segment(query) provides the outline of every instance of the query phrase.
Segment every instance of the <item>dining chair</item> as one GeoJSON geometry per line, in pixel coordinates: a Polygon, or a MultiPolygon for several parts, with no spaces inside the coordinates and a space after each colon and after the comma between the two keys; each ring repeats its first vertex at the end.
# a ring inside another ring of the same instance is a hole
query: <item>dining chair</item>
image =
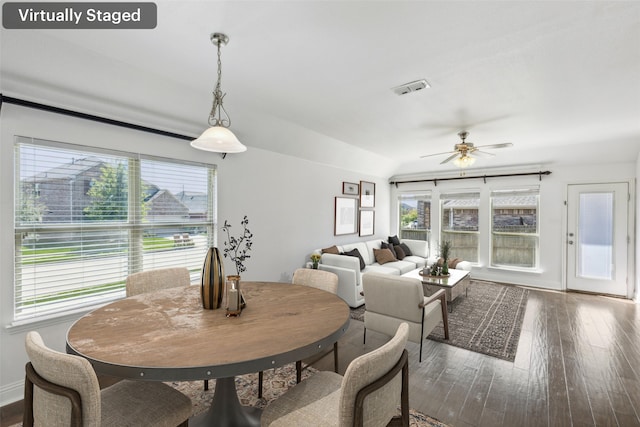
{"type": "MultiPolygon", "coordinates": [[[[170,267],[144,271],[129,275],[126,280],[126,295],[127,297],[169,288],[181,286],[185,287],[190,286],[191,282],[189,270],[185,267],[170,267]]],[[[209,384],[208,380],[204,380],[204,389],[209,391],[209,384]]]]}
{"type": "Polygon", "coordinates": [[[441,321],[443,323],[445,339],[449,339],[448,319],[445,290],[441,289],[429,297],[425,297],[422,282],[418,279],[371,272],[362,276],[364,298],[365,296],[364,331],[364,341],[365,343],[367,330],[372,330],[390,336],[394,334],[399,324],[406,322],[409,326],[409,333],[408,340],[420,344],[419,362],[422,362],[422,353],[424,340],[441,321]]]}
{"type": "Polygon", "coordinates": [[[189,270],[185,267],[172,267],[143,271],[129,275],[126,280],[126,295],[127,297],[164,289],[181,286],[189,286],[191,282],[189,270]]]}
{"type": "MultiPolygon", "coordinates": [[[[305,268],[300,268],[295,270],[292,279],[292,284],[294,284],[312,287],[332,293],[337,295],[339,277],[331,272],[321,270],[305,268]]],[[[302,376],[302,371],[306,369],[311,365],[332,352],[334,357],[334,372],[338,374],[338,344],[336,341],[331,349],[324,351],[305,360],[296,362],[296,382],[300,384],[302,376]]],[[[260,370],[258,381],[258,397],[262,399],[263,391],[263,383],[264,373],[260,370]]]]}
{"type": "Polygon", "coordinates": [[[102,390],[100,388],[96,373],[88,360],[78,356],[58,352],[46,346],[38,332],[31,331],[26,334],[25,347],[30,360],[26,365],[23,426],[30,427],[35,425],[48,427],[115,426],[145,426],[164,427],[187,426],[192,410],[191,399],[163,382],[122,380],[102,390]]]}
{"type": "Polygon", "coordinates": [[[405,348],[410,326],[406,323],[401,323],[392,339],[382,346],[353,360],[348,366],[344,376],[328,371],[321,371],[296,385],[267,405],[261,416],[261,427],[286,427],[293,426],[318,427],[322,426],[357,427],[381,427],[389,425],[409,426],[408,354],[405,348]],[[398,406],[402,409],[400,415],[396,415],[398,406]]]}

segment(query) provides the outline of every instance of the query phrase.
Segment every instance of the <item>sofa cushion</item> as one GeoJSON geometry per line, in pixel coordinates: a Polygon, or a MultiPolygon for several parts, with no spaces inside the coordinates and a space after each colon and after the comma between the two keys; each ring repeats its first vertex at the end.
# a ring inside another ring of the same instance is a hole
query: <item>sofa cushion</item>
{"type": "Polygon", "coordinates": [[[415,268],[423,268],[426,264],[427,266],[427,261],[426,259],[419,256],[411,255],[412,256],[407,256],[401,261],[410,262],[414,264],[415,264],[415,268]]]}
{"type": "Polygon", "coordinates": [[[373,249],[374,255],[376,262],[382,265],[391,262],[397,261],[396,257],[393,254],[390,249],[386,248],[384,249],[373,249]]]}
{"type": "Polygon", "coordinates": [[[333,245],[333,246],[326,248],[321,249],[321,253],[339,254],[339,249],[336,247],[338,246],[333,245]]]}
{"type": "Polygon", "coordinates": [[[368,265],[363,272],[363,274],[371,272],[381,273],[383,274],[394,275],[399,276],[401,271],[396,268],[384,266],[377,263],[373,263],[375,264],[368,265]]]}
{"type": "Polygon", "coordinates": [[[365,269],[366,265],[361,255],[359,249],[355,248],[350,251],[344,252],[339,255],[356,257],[359,258],[360,265],[360,269],[361,271],[365,269]]]}
{"type": "Polygon", "coordinates": [[[397,235],[393,236],[389,236],[388,238],[388,242],[395,246],[400,244],[400,241],[397,235]]]}
{"type": "Polygon", "coordinates": [[[406,261],[406,257],[405,260],[391,262],[384,264],[384,267],[391,268],[393,268],[399,271],[400,275],[416,269],[417,268],[415,263],[406,261]]]}
{"type": "Polygon", "coordinates": [[[396,245],[394,248],[396,254],[396,258],[399,260],[403,260],[406,256],[406,254],[403,249],[400,245],[396,245]]]}

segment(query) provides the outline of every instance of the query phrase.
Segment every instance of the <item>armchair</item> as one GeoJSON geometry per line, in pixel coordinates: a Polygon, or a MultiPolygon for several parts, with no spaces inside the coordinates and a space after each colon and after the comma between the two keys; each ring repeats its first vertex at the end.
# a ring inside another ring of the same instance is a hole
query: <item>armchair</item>
{"type": "Polygon", "coordinates": [[[422,361],[423,342],[436,325],[443,321],[445,336],[445,340],[449,338],[446,296],[444,290],[440,290],[430,297],[425,297],[421,281],[413,278],[386,275],[372,272],[362,276],[365,300],[364,327],[364,337],[365,343],[367,329],[391,336],[400,324],[406,322],[409,326],[408,340],[420,344],[419,362],[422,361]]]}

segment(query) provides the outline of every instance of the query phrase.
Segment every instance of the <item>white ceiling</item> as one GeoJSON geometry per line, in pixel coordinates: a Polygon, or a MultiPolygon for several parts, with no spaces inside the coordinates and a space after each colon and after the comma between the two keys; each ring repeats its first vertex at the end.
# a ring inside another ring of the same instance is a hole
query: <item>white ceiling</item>
{"type": "Polygon", "coordinates": [[[450,151],[459,140],[456,133],[466,129],[477,146],[511,141],[514,147],[492,151],[496,156],[477,160],[476,168],[603,161],[614,162],[635,160],[640,152],[640,2],[576,1],[260,1],[158,1],[158,27],[153,30],[2,30],[1,87],[2,93],[196,136],[205,128],[216,77],[216,51],[208,37],[213,31],[227,33],[231,42],[222,50],[222,88],[234,131],[245,145],[316,160],[337,166],[388,176],[399,173],[452,171],[454,164],[439,165],[447,156],[420,159],[421,155],[450,151]],[[390,88],[424,77],[432,88],[402,96],[395,95],[390,88]]]}

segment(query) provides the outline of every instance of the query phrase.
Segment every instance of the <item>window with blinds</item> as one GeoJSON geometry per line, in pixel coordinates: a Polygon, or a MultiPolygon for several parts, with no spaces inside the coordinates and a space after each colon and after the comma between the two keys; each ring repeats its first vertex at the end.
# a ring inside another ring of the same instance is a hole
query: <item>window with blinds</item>
{"type": "Polygon", "coordinates": [[[17,137],[15,147],[16,188],[15,193],[15,287],[14,320],[18,321],[72,311],[124,297],[126,276],[135,272],[171,266],[187,266],[191,272],[193,281],[197,281],[207,249],[212,244],[215,216],[215,167],[207,165],[83,147],[21,137],[17,137]]]}
{"type": "Polygon", "coordinates": [[[479,240],[479,230],[480,191],[472,191],[440,194],[441,220],[440,241],[449,241],[451,244],[451,257],[458,258],[472,262],[478,262],[479,240]]]}
{"type": "Polygon", "coordinates": [[[491,254],[491,265],[496,266],[522,268],[538,268],[538,254],[539,234],[538,225],[539,203],[539,187],[526,188],[492,191],[491,196],[492,223],[491,254]]]}
{"type": "Polygon", "coordinates": [[[431,193],[407,194],[400,194],[398,198],[399,220],[399,229],[398,234],[401,239],[421,240],[430,241],[431,227],[431,193]]]}

